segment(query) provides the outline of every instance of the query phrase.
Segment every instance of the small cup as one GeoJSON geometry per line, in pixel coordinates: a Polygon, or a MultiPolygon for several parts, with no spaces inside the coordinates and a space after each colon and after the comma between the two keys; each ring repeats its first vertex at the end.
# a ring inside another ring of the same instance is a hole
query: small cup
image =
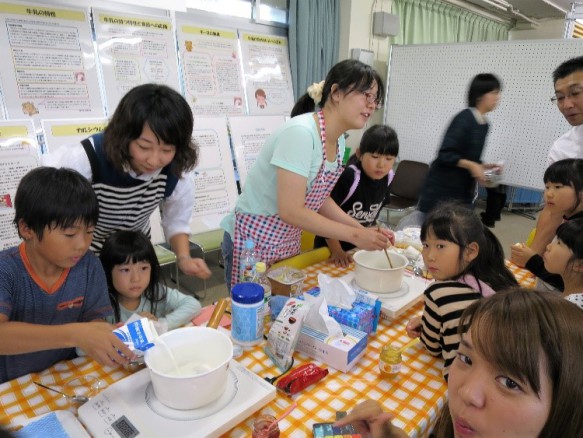
{"type": "Polygon", "coordinates": [[[274,416],[266,414],[261,414],[255,421],[253,425],[253,429],[252,438],[280,438],[280,432],[279,428],[277,424],[272,428],[268,431],[269,427],[276,419],[274,416]]]}

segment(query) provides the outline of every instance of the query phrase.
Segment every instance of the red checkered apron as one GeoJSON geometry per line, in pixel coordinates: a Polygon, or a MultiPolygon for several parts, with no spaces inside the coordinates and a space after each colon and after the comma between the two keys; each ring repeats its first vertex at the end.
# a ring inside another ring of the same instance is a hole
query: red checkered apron
{"type": "MultiPolygon", "coordinates": [[[[301,229],[286,223],[277,215],[266,216],[249,214],[235,211],[235,226],[233,240],[233,255],[231,285],[232,287],[240,281],[240,255],[247,239],[252,239],[259,257],[269,266],[275,262],[295,255],[300,252],[300,241],[301,229]]],[[[312,186],[305,199],[305,206],[311,210],[318,211],[329,195],[343,170],[339,148],[337,148],[337,168],[333,171],[326,170],[325,123],[322,111],[317,113],[319,121],[321,136],[323,160],[312,186]]]]}

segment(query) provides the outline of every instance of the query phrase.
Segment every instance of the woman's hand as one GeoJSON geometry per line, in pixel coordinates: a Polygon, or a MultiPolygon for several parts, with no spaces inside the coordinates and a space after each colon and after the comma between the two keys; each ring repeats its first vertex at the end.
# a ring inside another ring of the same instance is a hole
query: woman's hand
{"type": "Polygon", "coordinates": [[[386,249],[394,240],[394,234],[389,229],[367,228],[354,228],[353,234],[354,238],[350,241],[358,248],[366,250],[379,250],[386,249]]]}
{"type": "Polygon", "coordinates": [[[350,424],[356,424],[356,428],[362,427],[369,431],[372,438],[406,438],[407,436],[404,431],[391,424],[392,414],[383,411],[379,403],[372,400],[366,400],[358,405],[345,417],[333,424],[338,427],[350,424]]]}
{"type": "Polygon", "coordinates": [[[406,332],[409,337],[414,338],[420,337],[422,332],[422,317],[418,316],[411,319],[406,326],[406,332]]]}
{"type": "Polygon", "coordinates": [[[189,256],[180,256],[177,261],[180,269],[184,274],[197,277],[202,279],[206,279],[210,278],[211,274],[210,270],[203,259],[199,258],[192,258],[189,256]]]}
{"type": "Polygon", "coordinates": [[[527,246],[522,243],[517,243],[511,246],[511,255],[510,260],[517,265],[521,267],[524,267],[528,261],[532,256],[536,254],[536,252],[527,246]]]}

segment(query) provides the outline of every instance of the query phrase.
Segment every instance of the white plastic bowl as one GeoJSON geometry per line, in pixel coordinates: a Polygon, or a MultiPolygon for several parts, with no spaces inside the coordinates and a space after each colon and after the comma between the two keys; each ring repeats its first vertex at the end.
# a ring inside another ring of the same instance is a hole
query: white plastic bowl
{"type": "Polygon", "coordinates": [[[393,267],[391,268],[384,251],[370,251],[360,250],[355,253],[353,257],[355,264],[355,279],[358,286],[368,291],[379,293],[388,293],[400,291],[403,279],[404,271],[408,263],[408,259],[403,255],[392,251],[388,251],[393,267]]]}
{"type": "Polygon", "coordinates": [[[206,405],[216,400],[224,393],[228,380],[228,369],[229,363],[233,356],[233,346],[231,340],[226,334],[214,329],[203,327],[187,327],[173,330],[162,335],[155,340],[155,346],[147,350],[145,356],[145,362],[149,369],[155,395],[162,404],[174,409],[184,410],[195,409],[206,405]],[[169,350],[174,357],[175,365],[170,355],[169,350]]]}

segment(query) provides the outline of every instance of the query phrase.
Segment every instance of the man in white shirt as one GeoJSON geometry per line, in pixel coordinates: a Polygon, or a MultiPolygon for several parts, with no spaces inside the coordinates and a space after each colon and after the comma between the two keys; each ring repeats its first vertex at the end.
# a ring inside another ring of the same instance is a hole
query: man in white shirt
{"type": "MultiPolygon", "coordinates": [[[[549,152],[547,159],[547,166],[557,161],[568,158],[583,158],[583,55],[566,61],[557,67],[553,73],[555,93],[551,100],[556,103],[559,109],[569,124],[573,126],[569,131],[555,141],[549,152]]],[[[546,247],[554,237],[556,230],[563,218],[559,215],[552,215],[545,207],[539,215],[536,227],[536,234],[530,248],[542,256],[546,247]]]]}

